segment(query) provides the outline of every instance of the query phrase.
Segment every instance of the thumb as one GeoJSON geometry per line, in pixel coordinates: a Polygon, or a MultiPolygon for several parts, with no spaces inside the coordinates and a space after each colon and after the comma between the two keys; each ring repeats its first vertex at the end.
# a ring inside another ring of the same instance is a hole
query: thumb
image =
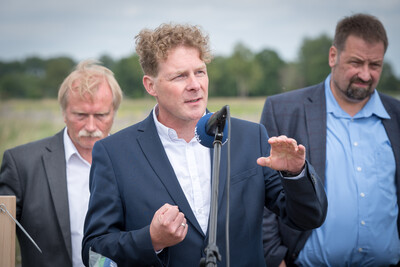
{"type": "Polygon", "coordinates": [[[270,157],[261,157],[257,159],[257,164],[261,166],[268,167],[272,166],[271,165],[271,162],[270,157]]]}

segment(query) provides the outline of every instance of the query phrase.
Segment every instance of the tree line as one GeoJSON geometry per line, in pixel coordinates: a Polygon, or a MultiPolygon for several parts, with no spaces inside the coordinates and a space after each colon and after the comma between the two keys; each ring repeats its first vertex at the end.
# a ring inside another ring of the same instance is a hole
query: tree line
{"type": "MultiPolygon", "coordinates": [[[[305,38],[299,50],[297,59],[293,62],[285,62],[274,50],[264,49],[255,53],[242,43],[237,43],[230,56],[215,56],[212,62],[208,64],[209,86],[209,96],[230,96],[235,97],[262,96],[271,95],[315,84],[324,80],[330,72],[330,68],[328,64],[328,52],[332,42],[331,38],[324,34],[315,38],[305,38]]],[[[42,98],[53,98],[57,96],[58,89],[65,77],[70,73],[77,62],[68,57],[58,57],[47,59],[36,57],[30,57],[19,61],[4,62],[0,61],[0,99],[23,98],[37,99],[42,98]]],[[[147,95],[142,84],[142,73],[137,54],[132,55],[116,60],[106,54],[98,58],[104,65],[113,71],[126,97],[139,98],[147,95]]],[[[400,78],[395,75],[390,64],[385,61],[378,87],[379,91],[398,95],[400,91],[400,78]]]]}

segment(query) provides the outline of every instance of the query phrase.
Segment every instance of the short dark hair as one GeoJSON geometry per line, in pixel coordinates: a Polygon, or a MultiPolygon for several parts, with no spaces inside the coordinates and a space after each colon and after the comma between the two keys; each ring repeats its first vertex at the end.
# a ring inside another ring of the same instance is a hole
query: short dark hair
{"type": "Polygon", "coordinates": [[[384,51],[386,52],[388,45],[388,40],[386,32],[384,27],[382,23],[375,17],[371,15],[367,14],[355,14],[351,16],[346,17],[339,21],[337,25],[333,42],[333,46],[337,48],[339,52],[343,50],[346,42],[347,38],[351,35],[361,38],[365,41],[371,43],[383,42],[384,46],[384,51]]]}

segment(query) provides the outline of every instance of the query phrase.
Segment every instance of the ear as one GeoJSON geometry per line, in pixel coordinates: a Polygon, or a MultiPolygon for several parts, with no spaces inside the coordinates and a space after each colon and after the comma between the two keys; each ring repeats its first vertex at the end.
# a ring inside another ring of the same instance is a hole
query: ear
{"type": "Polygon", "coordinates": [[[329,65],[331,68],[335,66],[337,62],[338,58],[337,59],[338,55],[338,51],[336,47],[335,46],[331,46],[329,52],[329,65]]]}
{"type": "Polygon", "coordinates": [[[62,114],[65,125],[67,122],[67,115],[65,110],[62,110],[62,114]]]}
{"type": "Polygon", "coordinates": [[[157,94],[155,88],[154,89],[155,78],[152,77],[147,75],[144,75],[143,78],[143,84],[147,92],[151,95],[155,97],[157,96],[157,94]]]}

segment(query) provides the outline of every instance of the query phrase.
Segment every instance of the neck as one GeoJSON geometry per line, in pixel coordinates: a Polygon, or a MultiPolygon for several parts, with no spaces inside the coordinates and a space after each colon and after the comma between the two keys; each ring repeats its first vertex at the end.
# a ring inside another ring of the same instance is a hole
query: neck
{"type": "Polygon", "coordinates": [[[86,160],[89,164],[92,164],[92,150],[90,149],[78,149],[78,152],[82,158],[86,160]]]}
{"type": "Polygon", "coordinates": [[[369,97],[365,99],[359,101],[355,100],[351,100],[346,97],[343,93],[340,93],[340,90],[335,90],[333,86],[335,85],[331,83],[331,90],[334,97],[341,108],[348,114],[352,117],[354,117],[365,105],[368,101],[369,97]]]}
{"type": "Polygon", "coordinates": [[[187,143],[191,141],[193,139],[194,135],[195,128],[196,124],[189,123],[191,124],[187,124],[182,127],[170,127],[172,128],[176,131],[179,138],[184,139],[187,143]]]}

